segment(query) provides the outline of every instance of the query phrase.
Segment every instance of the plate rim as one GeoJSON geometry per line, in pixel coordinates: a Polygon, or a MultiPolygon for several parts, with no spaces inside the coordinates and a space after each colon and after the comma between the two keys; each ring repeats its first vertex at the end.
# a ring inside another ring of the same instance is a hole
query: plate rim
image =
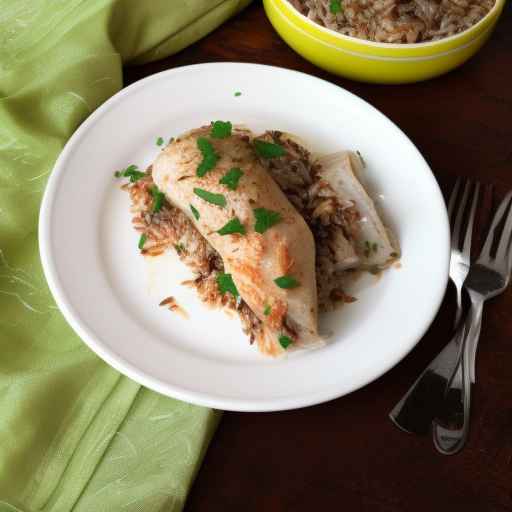
{"type": "Polygon", "coordinates": [[[65,319],[82,341],[103,360],[116,370],[148,388],[170,397],[201,406],[233,411],[248,412],[265,412],[295,409],[314,405],[332,400],[351,393],[378,379],[396,365],[411,352],[422,338],[434,320],[441,306],[448,282],[450,236],[448,216],[444,199],[438,183],[430,167],[419,150],[407,135],[389,118],[372,105],[346,89],[324,79],[298,71],[276,66],[260,64],[236,62],[222,62],[187,65],[162,71],[139,80],[122,89],[105,101],[85,119],[68,140],[58,157],[53,167],[44,192],[40,207],[38,232],[40,257],[44,274],[53,297],[65,319]],[[161,380],[136,367],[117,352],[107,347],[95,333],[93,328],[87,325],[73,307],[60,280],[52,255],[51,226],[54,198],[59,185],[65,162],[83,136],[105,112],[133,92],[167,76],[199,69],[216,68],[220,67],[243,67],[278,71],[298,75],[303,80],[319,81],[328,86],[340,90],[355,102],[360,104],[377,116],[383,118],[391,124],[401,137],[415,152],[424,165],[443,210],[445,238],[444,279],[439,284],[436,300],[418,335],[406,350],[402,350],[385,365],[380,366],[378,371],[368,373],[348,391],[334,389],[327,391],[322,390],[289,397],[254,399],[228,397],[191,390],[161,380]]]}

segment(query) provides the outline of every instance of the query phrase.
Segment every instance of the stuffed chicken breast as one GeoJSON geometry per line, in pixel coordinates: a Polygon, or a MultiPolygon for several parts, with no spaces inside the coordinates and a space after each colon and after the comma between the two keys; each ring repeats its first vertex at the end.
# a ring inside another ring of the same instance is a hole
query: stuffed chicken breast
{"type": "MultiPolygon", "coordinates": [[[[130,180],[121,187],[130,193],[133,226],[140,234],[138,248],[143,256],[156,257],[167,251],[175,251],[180,260],[192,271],[193,277],[181,284],[194,288],[202,302],[209,307],[222,308],[237,315],[250,344],[255,343],[263,354],[278,355],[290,347],[324,344],[318,335],[317,313],[335,312],[339,306],[357,301],[353,283],[365,270],[374,273],[383,271],[399,258],[399,246],[373,201],[371,189],[364,181],[365,168],[358,152],[343,151],[320,157],[314,155],[304,142],[293,134],[272,130],[254,136],[250,131],[233,127],[230,122],[215,121],[208,126],[188,132],[170,143],[143,173],[134,164],[114,174],[130,180]]],[[[172,312],[177,306],[169,295],[159,305],[173,305],[172,312]]]]}
{"type": "Polygon", "coordinates": [[[171,204],[185,214],[199,232],[221,257],[224,265],[224,273],[217,276],[220,288],[241,297],[263,324],[265,333],[262,351],[272,354],[278,353],[290,344],[302,346],[318,341],[317,322],[317,291],[315,275],[315,244],[311,230],[270,175],[260,163],[259,158],[271,159],[280,155],[283,147],[267,142],[253,140],[249,131],[228,128],[223,130],[216,130],[214,126],[194,130],[178,138],[164,149],[153,164],[152,179],[171,204]]]}

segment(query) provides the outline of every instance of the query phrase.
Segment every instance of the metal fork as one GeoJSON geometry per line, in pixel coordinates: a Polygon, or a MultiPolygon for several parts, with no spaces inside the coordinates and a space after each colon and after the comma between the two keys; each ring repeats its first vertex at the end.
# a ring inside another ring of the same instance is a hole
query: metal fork
{"type": "MultiPolygon", "coordinates": [[[[464,282],[469,272],[470,264],[471,241],[472,235],[475,211],[478,200],[480,184],[476,183],[475,188],[475,192],[462,248],[460,246],[460,242],[464,212],[466,207],[467,200],[471,186],[471,181],[467,180],[465,185],[462,197],[453,226],[451,238],[451,250],[449,276],[455,286],[457,294],[456,296],[457,306],[454,325],[456,328],[459,323],[462,313],[462,290],[464,282]]],[[[453,213],[461,182],[460,177],[456,183],[449,200],[448,210],[450,221],[453,217],[453,213]]]]}
{"type": "MultiPolygon", "coordinates": [[[[438,406],[443,400],[447,379],[451,376],[459,361],[461,334],[459,330],[452,339],[423,372],[389,414],[390,419],[400,428],[407,432],[419,434],[426,434],[430,432],[432,421],[436,415],[438,406]]],[[[455,325],[459,324],[462,312],[462,290],[464,281],[469,272],[470,264],[471,241],[476,207],[478,200],[480,184],[475,183],[470,211],[466,228],[463,234],[463,222],[467,204],[473,184],[467,180],[455,214],[455,209],[462,181],[458,179],[449,200],[448,212],[452,226],[450,268],[449,275],[457,290],[457,308],[455,320],[455,325]]]]}
{"type": "Polygon", "coordinates": [[[448,382],[449,383],[444,403],[445,407],[441,408],[441,417],[434,420],[433,437],[435,446],[442,454],[454,454],[461,450],[466,443],[469,431],[471,396],[471,375],[474,371],[477,347],[480,335],[483,308],[484,302],[502,293],[509,284],[512,260],[511,244],[512,240],[512,192],[509,192],[500,205],[494,217],[490,230],[478,259],[471,267],[464,284],[471,301],[471,308],[465,321],[458,331],[463,340],[461,347],[459,362],[448,382]],[[497,230],[505,218],[505,222],[495,254],[491,256],[491,250],[498,235],[497,230]],[[450,428],[443,425],[454,426],[450,428]]]}

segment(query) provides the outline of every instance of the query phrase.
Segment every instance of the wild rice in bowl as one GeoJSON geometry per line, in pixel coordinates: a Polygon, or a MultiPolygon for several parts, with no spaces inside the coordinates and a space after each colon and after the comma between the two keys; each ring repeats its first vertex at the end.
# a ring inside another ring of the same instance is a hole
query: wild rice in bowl
{"type": "Polygon", "coordinates": [[[314,22],[345,35],[366,40],[385,43],[418,43],[437,40],[462,32],[480,21],[494,6],[495,0],[289,0],[296,9],[314,22]]]}

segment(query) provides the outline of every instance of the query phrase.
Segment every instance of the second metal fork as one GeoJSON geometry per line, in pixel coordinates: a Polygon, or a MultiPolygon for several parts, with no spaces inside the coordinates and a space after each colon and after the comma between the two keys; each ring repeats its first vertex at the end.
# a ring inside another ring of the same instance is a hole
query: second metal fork
{"type": "Polygon", "coordinates": [[[441,408],[441,418],[434,421],[433,435],[435,446],[442,454],[454,454],[464,446],[468,436],[470,411],[471,383],[474,379],[474,372],[477,347],[480,335],[483,307],[485,301],[503,292],[509,283],[512,260],[511,252],[512,231],[511,191],[502,202],[495,215],[484,245],[478,259],[471,267],[464,284],[471,301],[471,307],[465,323],[458,331],[462,341],[459,362],[450,379],[446,394],[445,407],[441,408]],[[499,228],[504,223],[495,254],[490,254],[496,242],[499,228]]]}

